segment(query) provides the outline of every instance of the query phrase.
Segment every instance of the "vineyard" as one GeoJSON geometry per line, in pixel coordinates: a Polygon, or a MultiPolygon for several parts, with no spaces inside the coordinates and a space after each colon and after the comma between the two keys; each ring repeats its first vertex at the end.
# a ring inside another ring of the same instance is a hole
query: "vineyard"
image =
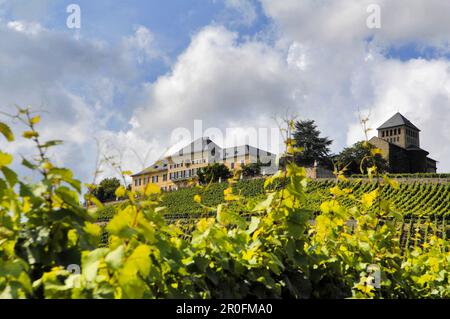
{"type": "MultiPolygon", "coordinates": [[[[450,182],[440,183],[429,182],[424,179],[411,183],[400,183],[398,189],[386,184],[381,193],[381,197],[390,202],[392,209],[400,213],[406,218],[414,217],[424,219],[446,219],[450,213],[450,182]]],[[[317,180],[309,182],[306,191],[307,196],[306,208],[318,211],[323,200],[331,198],[330,189],[337,185],[341,188],[351,189],[353,195],[357,198],[366,192],[370,192],[378,187],[376,183],[363,180],[355,180],[337,183],[333,180],[317,180]]],[[[192,187],[164,194],[162,203],[167,209],[166,215],[176,215],[201,214],[204,210],[200,204],[193,200],[198,191],[192,187]]],[[[264,186],[264,179],[242,180],[234,184],[234,194],[241,194],[245,201],[263,199],[265,193],[264,186]]],[[[202,193],[203,204],[209,206],[217,206],[225,201],[223,191],[228,187],[227,183],[217,183],[212,185],[202,193]]],[[[100,221],[108,221],[114,214],[114,210],[111,206],[100,212],[100,221]]],[[[355,203],[348,198],[343,204],[350,207],[355,203]]]]}
{"type": "MultiPolygon", "coordinates": [[[[434,183],[424,179],[411,183],[400,183],[397,188],[386,184],[380,193],[380,197],[388,201],[392,210],[401,214],[404,218],[403,222],[397,225],[399,238],[402,249],[415,246],[426,239],[430,232],[430,225],[434,224],[435,234],[442,238],[447,238],[450,230],[447,224],[450,216],[450,183],[434,183]]],[[[188,188],[164,194],[162,202],[167,209],[165,216],[167,223],[179,225],[188,236],[195,228],[196,223],[202,218],[214,216],[215,212],[206,212],[199,203],[194,201],[194,197],[199,191],[193,188],[188,188]]],[[[377,183],[364,180],[355,180],[344,182],[337,182],[333,180],[318,180],[309,182],[305,192],[306,196],[305,207],[314,211],[320,211],[321,203],[334,197],[329,190],[336,186],[342,189],[349,189],[355,199],[361,198],[363,194],[372,192],[378,187],[377,183]]],[[[234,193],[242,195],[244,203],[265,199],[264,178],[238,181],[234,187],[234,193]]],[[[217,183],[209,186],[202,194],[204,205],[214,207],[225,202],[223,191],[228,187],[227,183],[217,183]]],[[[110,206],[101,211],[99,219],[102,222],[107,222],[114,216],[115,212],[114,206],[110,206]]],[[[348,208],[352,208],[357,200],[346,198],[341,200],[341,204],[348,208]]],[[[105,231],[102,241],[104,245],[107,241],[107,233],[105,231]]]]}
{"type": "MultiPolygon", "coordinates": [[[[418,181],[403,183],[385,177],[376,182],[366,180],[336,181],[308,181],[305,169],[294,164],[266,179],[244,180],[232,179],[227,183],[196,187],[163,194],[156,185],[148,184],[143,191],[133,191],[121,186],[114,191],[117,198],[128,198],[122,202],[104,207],[90,192],[82,194],[82,184],[69,169],[54,166],[42,151],[36,159],[22,159],[22,165],[41,177],[37,182],[24,181],[10,168],[14,159],[12,155],[0,152],[0,298],[104,298],[108,299],[215,298],[442,298],[450,298],[450,244],[448,240],[449,184],[418,181]],[[92,205],[80,205],[81,196],[92,205]],[[374,284],[375,275],[379,277],[379,284],[374,284]],[[81,271],[72,272],[73,266],[81,271]]],[[[38,150],[55,146],[57,141],[41,142],[35,126],[40,120],[25,109],[18,115],[28,127],[22,136],[34,142],[38,150]]],[[[15,139],[7,125],[0,123],[0,132],[10,143],[15,139]]]]}
{"type": "MultiPolygon", "coordinates": [[[[381,190],[380,197],[390,202],[392,209],[400,213],[407,218],[411,217],[430,218],[438,217],[440,219],[448,217],[450,213],[450,183],[429,183],[425,181],[410,183],[400,183],[398,188],[387,185],[381,190]]],[[[320,205],[325,197],[330,193],[329,189],[336,185],[334,181],[312,181],[307,189],[308,197],[308,208],[315,209],[319,209],[320,205]]],[[[359,180],[360,181],[342,182],[338,183],[339,188],[344,188],[351,189],[354,196],[358,198],[363,194],[372,191],[378,187],[378,184],[359,180]]],[[[348,199],[342,203],[347,207],[351,207],[355,203],[348,199]]]]}

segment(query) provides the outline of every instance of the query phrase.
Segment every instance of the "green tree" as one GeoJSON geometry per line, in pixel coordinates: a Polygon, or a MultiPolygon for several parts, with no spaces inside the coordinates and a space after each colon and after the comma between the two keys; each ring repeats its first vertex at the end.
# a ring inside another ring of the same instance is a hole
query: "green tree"
{"type": "Polygon", "coordinates": [[[207,166],[198,170],[198,179],[201,185],[202,184],[207,184],[211,182],[218,182],[221,178],[221,180],[225,180],[233,176],[232,175],[232,174],[228,167],[223,164],[216,163],[207,166]]]}
{"type": "Polygon", "coordinates": [[[366,174],[368,167],[376,166],[379,172],[384,172],[388,171],[388,164],[386,160],[379,154],[373,155],[370,151],[375,149],[375,146],[367,142],[362,141],[354,144],[353,146],[345,148],[335,159],[342,167],[346,166],[347,169],[346,172],[348,175],[357,174],[366,174]]]}
{"type": "Polygon", "coordinates": [[[316,160],[319,164],[327,166],[331,163],[329,146],[334,142],[327,137],[321,137],[321,132],[318,130],[314,120],[305,120],[295,122],[294,138],[296,147],[303,148],[303,151],[299,153],[295,156],[295,162],[300,165],[305,166],[312,166],[316,160]]]}
{"type": "Polygon", "coordinates": [[[103,180],[102,180],[100,184],[97,186],[93,192],[93,194],[96,198],[102,202],[107,202],[116,200],[115,190],[116,192],[117,188],[119,188],[121,184],[118,178],[107,178],[103,180]]]}
{"type": "Polygon", "coordinates": [[[261,162],[256,162],[258,163],[252,163],[245,165],[241,166],[242,174],[245,177],[253,177],[261,175],[261,169],[262,165],[261,162]]]}

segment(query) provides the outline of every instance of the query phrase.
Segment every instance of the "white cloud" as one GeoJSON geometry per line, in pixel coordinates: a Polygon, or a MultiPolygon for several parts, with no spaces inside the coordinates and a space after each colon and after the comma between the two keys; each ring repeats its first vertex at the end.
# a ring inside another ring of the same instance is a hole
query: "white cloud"
{"type": "Polygon", "coordinates": [[[278,27],[277,45],[287,50],[289,63],[301,73],[303,92],[305,96],[304,103],[299,106],[304,116],[317,120],[325,133],[335,139],[334,150],[339,151],[342,147],[363,137],[362,129],[358,121],[358,108],[362,109],[366,115],[371,109],[371,124],[376,127],[399,110],[422,129],[422,146],[431,152],[430,156],[440,161],[438,168],[442,171],[450,171],[449,148],[449,130],[445,124],[450,113],[449,88],[449,63],[448,59],[436,60],[411,60],[407,62],[386,58],[383,53],[390,48],[412,43],[423,48],[431,48],[438,52],[448,51],[450,21],[446,17],[450,9],[450,3],[443,1],[386,1],[339,0],[335,1],[274,1],[262,0],[264,9],[278,27]],[[367,5],[374,3],[381,4],[382,29],[370,29],[366,27],[367,5]]]}
{"type": "Polygon", "coordinates": [[[246,26],[250,26],[256,21],[257,17],[257,12],[255,7],[251,0],[225,0],[225,7],[234,11],[238,14],[238,17],[229,18],[233,24],[240,24],[246,26]]]}
{"type": "Polygon", "coordinates": [[[161,58],[167,62],[168,60],[167,58],[160,49],[159,50],[155,41],[155,37],[153,33],[147,28],[143,26],[137,26],[133,35],[125,39],[125,44],[128,48],[133,54],[133,58],[137,58],[139,64],[141,64],[156,59],[161,58]]]}
{"type": "Polygon", "coordinates": [[[390,46],[413,42],[424,44],[430,44],[448,49],[450,21],[447,16],[450,11],[450,2],[439,0],[430,0],[425,2],[421,0],[325,0],[320,2],[311,0],[300,1],[294,0],[275,1],[267,0],[261,0],[264,10],[279,25],[282,37],[289,37],[298,41],[311,41],[328,45],[334,44],[343,45],[353,42],[362,41],[372,36],[377,43],[390,46]],[[381,29],[368,29],[366,22],[371,13],[367,11],[368,5],[377,4],[381,7],[381,29]]]}
{"type": "Polygon", "coordinates": [[[272,116],[295,104],[295,98],[292,93],[297,89],[296,74],[288,66],[283,53],[263,43],[254,41],[239,42],[237,34],[222,27],[207,27],[194,36],[189,46],[184,53],[179,56],[176,63],[168,74],[159,78],[156,82],[147,85],[141,102],[142,106],[136,111],[131,121],[135,131],[141,136],[156,138],[169,135],[170,131],[179,127],[192,129],[194,119],[202,120],[204,128],[211,127],[224,128],[234,126],[275,126],[272,116]]]}
{"type": "Polygon", "coordinates": [[[7,27],[18,32],[21,32],[32,35],[36,35],[45,29],[38,23],[34,22],[20,21],[11,21],[7,23],[7,27]]]}
{"type": "MultiPolygon", "coordinates": [[[[0,104],[5,105],[17,104],[42,106],[50,112],[43,117],[44,137],[66,138],[67,144],[57,160],[73,167],[85,181],[94,169],[95,145],[94,136],[106,141],[113,154],[119,148],[125,169],[137,171],[162,155],[170,143],[170,133],[177,127],[192,130],[194,119],[203,120],[203,127],[232,128],[233,136],[227,136],[223,146],[233,143],[234,136],[243,137],[254,127],[274,127],[273,115],[284,114],[287,107],[302,118],[315,119],[324,133],[335,140],[334,147],[335,152],[360,138],[361,129],[357,122],[357,109],[371,110],[371,123],[375,127],[399,110],[422,129],[422,146],[431,152],[431,156],[440,161],[440,171],[450,171],[449,146],[450,65],[448,59],[402,61],[385,58],[384,53],[390,47],[411,43],[444,51],[448,50],[450,20],[445,17],[450,10],[450,2],[429,0],[425,6],[422,1],[347,0],[301,1],[289,0],[277,1],[261,0],[264,10],[278,28],[273,38],[240,38],[238,34],[220,26],[207,26],[192,36],[190,44],[178,57],[167,74],[161,75],[155,82],[143,83],[137,87],[130,85],[136,78],[137,70],[157,58],[169,63],[160,49],[153,33],[143,26],[136,27],[135,32],[116,46],[82,39],[77,41],[66,34],[51,31],[23,20],[0,26],[0,104]],[[371,3],[380,3],[382,10],[382,28],[374,31],[366,27],[367,7],[371,3]],[[130,125],[110,129],[109,122],[126,122],[130,125]],[[120,106],[115,105],[118,94],[121,99],[120,106]]],[[[256,9],[250,1],[228,0],[225,5],[239,12],[239,18],[248,25],[255,23],[256,9]]],[[[19,143],[15,152],[22,152],[26,147],[19,143]]],[[[105,171],[105,176],[113,172],[105,171]]]]}
{"type": "MultiPolygon", "coordinates": [[[[372,85],[371,89],[374,93],[374,100],[370,110],[366,109],[363,113],[371,115],[370,119],[371,127],[375,129],[388,119],[387,117],[399,111],[421,129],[421,146],[430,152],[430,156],[440,161],[439,167],[441,171],[450,171],[450,164],[447,159],[450,152],[450,128],[446,124],[450,119],[450,61],[440,60],[428,61],[417,59],[406,62],[394,61],[385,61],[374,67],[368,80],[372,85]]],[[[361,127],[356,123],[350,126],[347,142],[352,143],[361,139],[361,127]]]]}
{"type": "MultiPolygon", "coordinates": [[[[112,108],[116,94],[123,92],[127,82],[133,80],[137,73],[136,66],[129,58],[128,47],[113,47],[89,40],[78,40],[65,33],[48,30],[33,22],[21,21],[11,21],[0,24],[0,63],[2,67],[0,74],[0,103],[2,112],[14,113],[14,105],[26,106],[31,105],[35,111],[42,111],[42,121],[39,127],[43,140],[62,139],[66,143],[51,153],[58,164],[69,166],[74,169],[79,177],[85,180],[94,172],[93,161],[95,154],[95,138],[104,130],[108,130],[107,121],[112,118],[120,118],[121,110],[112,108]]],[[[17,139],[21,142],[4,145],[6,149],[15,154],[28,155],[32,153],[31,144],[17,139]]],[[[23,128],[16,122],[13,127],[19,136],[23,128]]]]}

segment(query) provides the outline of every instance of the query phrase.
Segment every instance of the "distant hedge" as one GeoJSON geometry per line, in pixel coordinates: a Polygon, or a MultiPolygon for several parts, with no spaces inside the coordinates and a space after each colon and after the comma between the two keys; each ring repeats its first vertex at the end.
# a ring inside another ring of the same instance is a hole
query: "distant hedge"
{"type": "MultiPolygon", "coordinates": [[[[416,173],[412,174],[408,173],[400,173],[398,174],[389,174],[387,175],[391,178],[395,178],[414,179],[422,179],[420,178],[427,179],[449,179],[450,177],[450,173],[416,173]]],[[[366,175],[358,174],[354,174],[349,177],[356,178],[364,178],[368,176],[366,175]]]]}

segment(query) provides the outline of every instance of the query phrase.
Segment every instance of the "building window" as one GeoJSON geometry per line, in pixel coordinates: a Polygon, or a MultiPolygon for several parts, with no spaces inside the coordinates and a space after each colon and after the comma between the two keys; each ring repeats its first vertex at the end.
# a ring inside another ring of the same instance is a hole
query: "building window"
{"type": "Polygon", "coordinates": [[[382,136],[384,139],[385,135],[385,131],[382,132],[382,136]]]}
{"type": "Polygon", "coordinates": [[[167,174],[163,174],[163,182],[167,181],[167,174]]]}
{"type": "Polygon", "coordinates": [[[233,161],[231,164],[231,169],[234,169],[235,168],[235,164],[233,161]]]}
{"type": "Polygon", "coordinates": [[[134,182],[135,186],[138,186],[138,179],[135,179],[134,182]]]}

